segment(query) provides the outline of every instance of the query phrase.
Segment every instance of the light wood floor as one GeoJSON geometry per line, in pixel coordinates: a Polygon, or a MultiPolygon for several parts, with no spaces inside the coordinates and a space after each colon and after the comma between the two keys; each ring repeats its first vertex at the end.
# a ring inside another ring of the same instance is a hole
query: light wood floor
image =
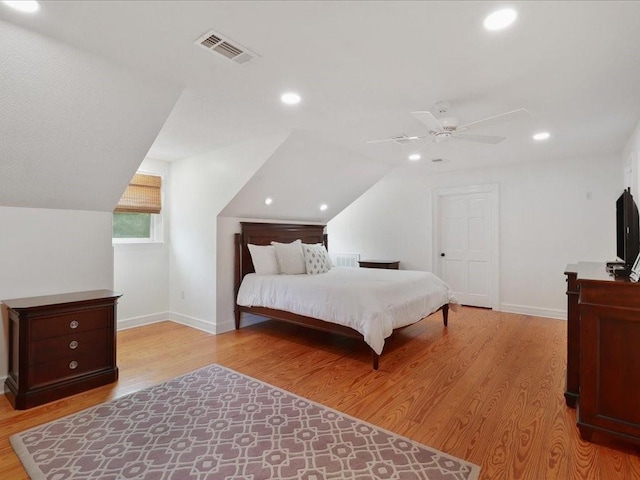
{"type": "Polygon", "coordinates": [[[216,336],[169,322],[118,332],[118,361],[121,379],[116,383],[26,411],[14,411],[4,396],[0,400],[0,479],[24,479],[28,478],[7,439],[14,433],[171,378],[212,363],[218,363],[482,466],[481,479],[640,479],[640,449],[618,445],[599,445],[582,442],[575,426],[575,411],[565,407],[563,395],[566,339],[566,322],[464,307],[458,312],[450,312],[449,328],[443,328],[440,313],[402,331],[387,341],[378,372],[371,369],[369,351],[359,342],[269,321],[269,322],[216,336]]]}

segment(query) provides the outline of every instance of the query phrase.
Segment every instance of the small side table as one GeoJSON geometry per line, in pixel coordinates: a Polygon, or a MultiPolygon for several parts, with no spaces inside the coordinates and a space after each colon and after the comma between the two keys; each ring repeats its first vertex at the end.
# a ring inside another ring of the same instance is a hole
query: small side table
{"type": "Polygon", "coordinates": [[[399,265],[400,261],[376,260],[359,260],[359,266],[363,268],[368,268],[389,269],[399,269],[399,265]]]}
{"type": "Polygon", "coordinates": [[[23,410],[116,381],[118,377],[118,368],[116,364],[116,305],[121,294],[108,290],[96,290],[83,292],[6,300],[2,302],[7,308],[9,321],[8,376],[5,382],[5,395],[15,409],[23,410]]]}

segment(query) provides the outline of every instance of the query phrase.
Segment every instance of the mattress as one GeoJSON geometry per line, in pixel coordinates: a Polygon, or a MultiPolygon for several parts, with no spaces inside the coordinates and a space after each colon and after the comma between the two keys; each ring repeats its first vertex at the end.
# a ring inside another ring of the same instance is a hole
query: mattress
{"type": "Polygon", "coordinates": [[[366,343],[378,354],[382,353],[385,339],[390,336],[393,330],[416,322],[434,312],[444,305],[457,303],[449,286],[432,273],[420,271],[335,267],[326,273],[315,275],[263,275],[249,274],[244,277],[238,292],[237,305],[251,307],[265,307],[294,313],[350,327],[362,334],[366,343]]]}

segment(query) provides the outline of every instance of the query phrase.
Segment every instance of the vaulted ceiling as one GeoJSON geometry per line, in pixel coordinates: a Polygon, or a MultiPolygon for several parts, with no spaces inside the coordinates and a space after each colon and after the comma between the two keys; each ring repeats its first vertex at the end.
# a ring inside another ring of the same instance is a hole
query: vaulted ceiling
{"type": "MultiPolygon", "coordinates": [[[[293,129],[352,153],[359,169],[363,160],[392,167],[406,164],[408,153],[421,152],[425,169],[432,157],[446,158],[448,170],[495,164],[558,160],[619,153],[640,117],[640,2],[511,2],[518,12],[517,21],[505,31],[487,32],[482,26],[483,18],[501,4],[494,2],[419,2],[283,1],[201,2],[182,1],[76,2],[43,2],[39,14],[25,17],[0,5],[0,20],[11,23],[11,30],[2,29],[2,58],[14,59],[0,68],[3,91],[8,82],[21,97],[35,99],[26,109],[11,103],[12,94],[0,97],[3,106],[12,105],[10,121],[1,114],[0,125],[6,133],[15,123],[32,125],[39,105],[50,127],[58,112],[62,131],[70,118],[76,135],[69,137],[69,151],[62,150],[55,157],[67,157],[78,145],[93,144],[77,156],[85,158],[120,137],[131,152],[159,159],[176,160],[257,137],[293,129]],[[508,136],[500,145],[462,143],[369,144],[365,141],[400,135],[425,135],[425,126],[409,114],[414,110],[430,110],[440,100],[448,100],[462,124],[523,106],[532,113],[529,118],[481,128],[477,133],[508,136]],[[49,48],[13,55],[5,43],[23,32],[22,28],[56,39],[87,55],[87,68],[97,68],[87,77],[97,80],[73,83],[73,78],[56,78],[47,91],[45,72],[56,73],[55,65],[46,63],[49,48]],[[243,66],[194,45],[195,39],[212,29],[260,55],[243,66]],[[34,64],[44,62],[36,85],[18,85],[23,54],[34,64]],[[278,97],[287,90],[299,91],[303,101],[297,106],[284,106],[278,97]],[[548,130],[552,137],[545,143],[534,143],[530,136],[538,130],[548,130]],[[83,119],[73,115],[73,104],[90,105],[83,119]],[[122,75],[136,76],[135,87],[127,90],[122,75]],[[99,111],[122,123],[99,122],[99,111]],[[172,111],[179,90],[183,92],[172,111]]],[[[4,158],[46,156],[34,146],[0,151],[4,158]]],[[[100,155],[93,176],[102,176],[112,160],[100,155]]]]}
{"type": "Polygon", "coordinates": [[[97,57],[13,25],[0,22],[0,206],[11,206],[106,211],[112,210],[168,117],[181,91],[180,87],[143,75],[134,73],[114,62],[97,57]]]}

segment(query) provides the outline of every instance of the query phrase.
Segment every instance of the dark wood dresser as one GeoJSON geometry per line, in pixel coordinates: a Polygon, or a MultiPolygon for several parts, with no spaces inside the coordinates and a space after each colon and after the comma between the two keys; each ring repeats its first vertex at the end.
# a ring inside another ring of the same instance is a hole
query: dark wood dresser
{"type": "Polygon", "coordinates": [[[97,290],[84,292],[7,300],[1,302],[7,307],[9,322],[9,371],[5,386],[6,395],[15,409],[26,409],[70,395],[116,381],[119,377],[116,362],[116,308],[120,294],[107,290],[97,290]]]}
{"type": "Polygon", "coordinates": [[[399,261],[379,260],[359,260],[359,266],[363,268],[369,268],[390,269],[399,269],[399,261]]]}
{"type": "Polygon", "coordinates": [[[640,284],[621,277],[615,278],[607,274],[604,263],[580,262],[576,264],[568,266],[566,272],[568,283],[568,334],[567,389],[565,396],[568,405],[577,404],[577,422],[582,438],[589,441],[595,433],[640,444],[640,284]]]}

